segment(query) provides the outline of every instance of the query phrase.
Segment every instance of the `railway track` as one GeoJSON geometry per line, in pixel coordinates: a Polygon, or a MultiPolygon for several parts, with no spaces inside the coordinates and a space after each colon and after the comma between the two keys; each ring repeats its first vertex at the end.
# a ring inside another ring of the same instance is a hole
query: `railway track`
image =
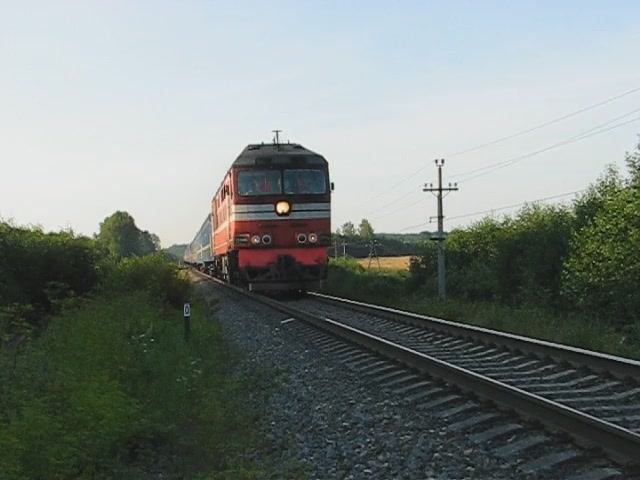
{"type": "MultiPolygon", "coordinates": [[[[551,438],[543,431],[529,428],[521,422],[498,421],[499,414],[475,400],[470,400],[467,393],[542,424],[549,430],[567,432],[579,445],[601,449],[619,463],[637,465],[640,455],[640,362],[516,336],[381,307],[318,294],[310,294],[307,298],[285,301],[255,295],[238,288],[225,285],[238,293],[270,306],[314,328],[320,345],[349,365],[424,408],[432,409],[447,417],[460,418],[453,427],[468,429],[478,442],[489,442],[509,436],[509,442],[496,446],[496,455],[509,457],[533,450],[537,452],[535,460],[519,467],[524,472],[533,472],[540,468],[557,468],[575,461],[583,455],[578,449],[545,449],[551,438]],[[432,380],[437,378],[466,392],[453,394],[432,380]]],[[[618,472],[608,467],[590,469],[589,475],[580,473],[574,478],[590,478],[597,480],[620,477],[618,472]]]]}

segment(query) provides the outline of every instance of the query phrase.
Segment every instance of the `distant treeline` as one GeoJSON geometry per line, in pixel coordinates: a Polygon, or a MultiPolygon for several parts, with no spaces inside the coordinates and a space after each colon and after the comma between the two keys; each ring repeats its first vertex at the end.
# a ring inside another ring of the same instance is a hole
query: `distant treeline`
{"type": "Polygon", "coordinates": [[[183,258],[184,252],[188,245],[189,244],[174,244],[167,248],[163,249],[163,252],[176,260],[182,260],[183,258]]]}
{"type": "Polygon", "coordinates": [[[351,221],[346,222],[336,230],[333,236],[333,245],[329,252],[331,256],[360,258],[367,257],[372,250],[372,242],[377,256],[399,256],[416,255],[421,252],[420,244],[429,239],[430,233],[426,232],[405,234],[399,233],[375,233],[372,224],[366,219],[362,219],[357,228],[351,221]]]}

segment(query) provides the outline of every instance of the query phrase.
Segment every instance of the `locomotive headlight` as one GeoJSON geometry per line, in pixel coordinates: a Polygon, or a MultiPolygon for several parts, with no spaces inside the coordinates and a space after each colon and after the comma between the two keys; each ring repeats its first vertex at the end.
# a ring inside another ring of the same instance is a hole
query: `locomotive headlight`
{"type": "Polygon", "coordinates": [[[291,209],[289,202],[285,200],[281,200],[276,203],[275,208],[277,215],[282,216],[288,215],[291,209]]]}
{"type": "Polygon", "coordinates": [[[315,243],[318,241],[318,237],[317,234],[313,233],[310,233],[308,236],[308,241],[311,243],[315,243]]]}
{"type": "Polygon", "coordinates": [[[261,239],[259,235],[253,235],[251,238],[251,243],[254,245],[259,245],[261,241],[261,239]]]}

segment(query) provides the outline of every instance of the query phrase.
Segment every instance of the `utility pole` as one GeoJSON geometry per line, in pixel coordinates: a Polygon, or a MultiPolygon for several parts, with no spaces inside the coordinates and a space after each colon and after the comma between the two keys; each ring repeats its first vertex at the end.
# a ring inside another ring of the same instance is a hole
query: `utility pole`
{"type": "Polygon", "coordinates": [[[449,183],[449,187],[443,187],[442,182],[442,169],[445,159],[436,159],[435,161],[438,171],[438,182],[437,187],[433,187],[432,183],[424,186],[423,191],[428,192],[435,193],[437,200],[437,210],[438,232],[436,237],[432,237],[431,239],[438,242],[437,247],[438,281],[438,293],[441,299],[446,299],[446,280],[445,259],[444,242],[445,238],[443,225],[444,221],[443,206],[443,192],[447,193],[458,190],[457,183],[453,184],[449,183]]]}
{"type": "Polygon", "coordinates": [[[372,259],[375,257],[376,260],[378,265],[378,269],[380,269],[380,263],[379,258],[377,252],[377,248],[378,243],[375,239],[371,239],[369,244],[368,267],[367,266],[368,270],[371,266],[372,259]]]}

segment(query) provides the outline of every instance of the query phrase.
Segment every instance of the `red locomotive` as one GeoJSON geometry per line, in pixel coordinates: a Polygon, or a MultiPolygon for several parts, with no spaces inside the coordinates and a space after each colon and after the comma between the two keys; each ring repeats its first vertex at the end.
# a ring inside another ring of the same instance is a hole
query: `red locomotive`
{"type": "Polygon", "coordinates": [[[251,290],[304,290],[320,287],[327,275],[327,249],[331,242],[330,201],[333,185],[329,180],[328,163],[322,156],[296,144],[283,144],[276,141],[272,144],[255,144],[247,146],[232,164],[212,200],[211,211],[194,239],[185,251],[185,261],[231,283],[245,285],[251,290]]]}

